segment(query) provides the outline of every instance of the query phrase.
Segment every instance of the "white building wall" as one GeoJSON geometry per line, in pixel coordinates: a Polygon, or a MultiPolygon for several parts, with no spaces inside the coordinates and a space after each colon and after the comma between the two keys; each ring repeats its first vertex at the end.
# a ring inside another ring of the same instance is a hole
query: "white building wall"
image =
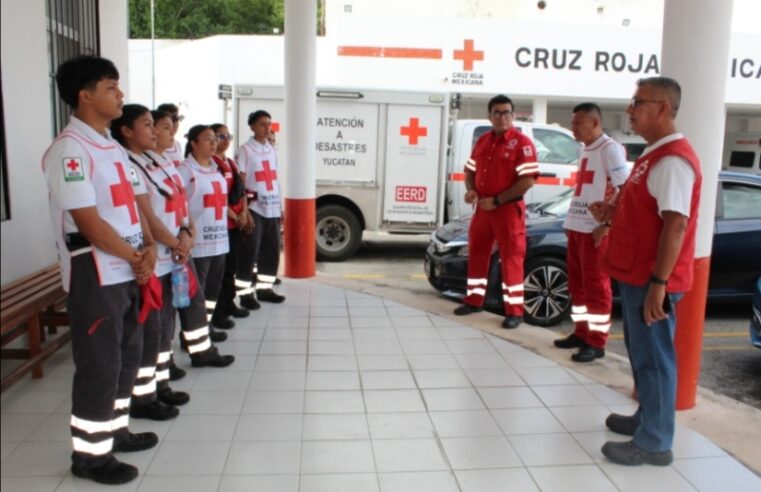
{"type": "Polygon", "coordinates": [[[10,220],[0,223],[1,252],[0,283],[4,284],[55,262],[56,254],[48,208],[47,191],[40,165],[42,155],[52,136],[49,66],[47,46],[45,3],[40,1],[25,2],[10,0],[2,0],[1,21],[2,89],[3,93],[6,151],[7,159],[5,163],[10,205],[10,220]]]}
{"type": "MultiPolygon", "coordinates": [[[[30,1],[1,0],[1,30],[2,82],[7,162],[5,162],[10,204],[10,220],[0,223],[1,252],[0,259],[0,284],[5,284],[56,262],[57,258],[49,214],[47,189],[41,169],[41,157],[52,139],[51,81],[49,74],[48,40],[45,1],[30,1]]],[[[100,0],[101,44],[104,54],[115,61],[122,75],[127,73],[127,3],[120,0],[100,0]]]]}

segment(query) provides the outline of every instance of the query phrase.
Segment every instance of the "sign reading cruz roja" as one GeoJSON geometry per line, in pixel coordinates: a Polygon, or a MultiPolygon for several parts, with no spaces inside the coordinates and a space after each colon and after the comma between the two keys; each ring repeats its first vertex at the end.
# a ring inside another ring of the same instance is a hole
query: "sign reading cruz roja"
{"type": "MultiPolygon", "coordinates": [[[[394,34],[390,39],[386,22],[355,16],[336,35],[336,79],[347,85],[381,87],[402,87],[418,90],[445,90],[461,92],[498,93],[508,90],[511,96],[565,96],[577,98],[627,98],[637,78],[660,75],[661,67],[661,32],[655,29],[627,28],[608,26],[548,24],[472,19],[430,19],[423,25],[416,19],[394,18],[394,34]],[[368,57],[376,57],[370,65],[368,57]]],[[[761,99],[761,68],[760,33],[732,33],[727,71],[727,104],[757,104],[761,99]]]]}

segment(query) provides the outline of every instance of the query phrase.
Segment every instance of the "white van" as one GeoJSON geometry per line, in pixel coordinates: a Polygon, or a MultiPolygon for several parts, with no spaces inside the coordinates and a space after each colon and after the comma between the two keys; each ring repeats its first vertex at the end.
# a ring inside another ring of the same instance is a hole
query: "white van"
{"type": "Polygon", "coordinates": [[[727,134],[725,138],[722,165],[723,169],[754,174],[761,174],[761,134],[755,133],[735,133],[733,134],[727,134]]]}
{"type": "MultiPolygon", "coordinates": [[[[464,202],[464,166],[476,141],[493,126],[486,120],[451,120],[449,94],[421,92],[319,88],[317,92],[316,151],[316,229],[318,258],[326,260],[342,260],[352,255],[360,245],[363,231],[378,231],[390,233],[429,233],[453,218],[472,213],[472,207],[464,202]]],[[[558,126],[516,122],[515,126],[534,141],[540,166],[540,177],[525,198],[528,203],[547,199],[567,187],[575,185],[579,144],[574,140],[571,132],[558,126]]],[[[283,87],[240,85],[234,91],[236,145],[241,145],[250,135],[247,120],[249,112],[265,108],[272,116],[273,126],[278,133],[279,170],[281,185],[288,170],[287,142],[289,130],[283,125],[285,108],[283,87]]]]}

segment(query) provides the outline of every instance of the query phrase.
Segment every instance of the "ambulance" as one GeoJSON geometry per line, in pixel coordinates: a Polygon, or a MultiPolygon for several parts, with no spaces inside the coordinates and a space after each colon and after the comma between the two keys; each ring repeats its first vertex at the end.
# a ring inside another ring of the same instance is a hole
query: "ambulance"
{"type": "MultiPolygon", "coordinates": [[[[456,99],[445,93],[319,88],[317,92],[316,139],[316,230],[318,259],[340,261],[353,255],[360,245],[363,231],[409,234],[428,233],[454,218],[472,213],[472,207],[464,203],[464,166],[477,139],[492,128],[488,120],[456,120],[456,99]]],[[[527,203],[541,201],[576,183],[578,144],[569,131],[559,126],[515,122],[515,126],[532,138],[536,146],[541,176],[526,197],[527,203]]],[[[273,129],[276,133],[281,187],[288,172],[287,142],[289,129],[284,125],[285,108],[283,87],[240,85],[233,90],[234,132],[238,147],[252,136],[246,120],[251,112],[263,109],[272,115],[273,129]]]]}
{"type": "Polygon", "coordinates": [[[725,136],[722,165],[723,169],[754,174],[761,174],[761,134],[757,133],[732,133],[725,136]]]}

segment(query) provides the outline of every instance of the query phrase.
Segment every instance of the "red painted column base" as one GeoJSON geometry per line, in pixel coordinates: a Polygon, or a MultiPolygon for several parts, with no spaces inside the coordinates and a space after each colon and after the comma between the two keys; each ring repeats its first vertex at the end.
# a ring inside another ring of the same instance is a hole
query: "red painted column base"
{"type": "Polygon", "coordinates": [[[315,198],[301,199],[285,198],[284,232],[285,276],[291,278],[307,278],[315,276],[316,268],[316,244],[315,240],[316,220],[316,202],[315,198]]]}
{"type": "Polygon", "coordinates": [[[696,404],[696,396],[700,369],[704,326],[710,264],[710,257],[695,258],[694,265],[694,281],[692,289],[684,295],[681,301],[677,303],[677,319],[674,343],[676,353],[677,375],[676,409],[683,410],[693,408],[696,404]]]}

